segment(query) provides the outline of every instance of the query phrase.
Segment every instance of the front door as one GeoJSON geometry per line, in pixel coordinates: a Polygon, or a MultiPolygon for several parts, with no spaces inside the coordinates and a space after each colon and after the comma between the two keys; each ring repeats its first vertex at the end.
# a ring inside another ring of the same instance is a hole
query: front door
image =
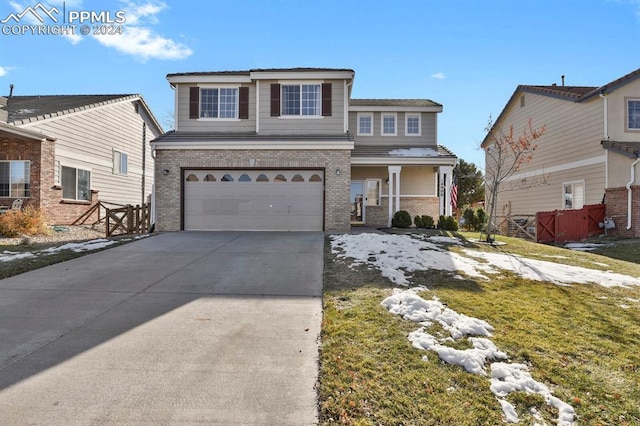
{"type": "Polygon", "coordinates": [[[351,193],[350,197],[351,207],[351,223],[364,223],[365,219],[365,210],[364,195],[365,183],[361,181],[351,181],[351,193]]]}

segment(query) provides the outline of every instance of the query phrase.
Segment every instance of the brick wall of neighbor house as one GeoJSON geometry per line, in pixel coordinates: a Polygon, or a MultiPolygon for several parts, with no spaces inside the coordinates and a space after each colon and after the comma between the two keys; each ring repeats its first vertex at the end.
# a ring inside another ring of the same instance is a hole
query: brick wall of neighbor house
{"type": "Polygon", "coordinates": [[[181,168],[213,167],[217,168],[325,168],[325,230],[342,232],[350,230],[350,210],[349,201],[351,176],[350,171],[350,150],[263,150],[259,151],[245,150],[157,150],[155,162],[156,196],[156,230],[161,231],[180,231],[180,221],[181,189],[180,174],[181,168]],[[160,172],[165,169],[171,172],[166,176],[160,172]],[[249,163],[249,159],[255,159],[255,164],[251,167],[249,163]],[[340,175],[335,174],[336,169],[340,169],[340,175]]]}
{"type": "MultiPolygon", "coordinates": [[[[23,206],[31,205],[37,208],[41,207],[42,188],[40,175],[41,173],[41,145],[54,145],[54,142],[47,142],[31,141],[13,138],[0,137],[0,160],[30,160],[30,195],[29,199],[25,200],[23,206]]],[[[15,198],[0,198],[0,205],[6,206],[10,206],[15,198]]]]}
{"type": "Polygon", "coordinates": [[[612,217],[616,225],[616,229],[607,230],[608,235],[621,237],[636,238],[640,238],[640,186],[632,186],[632,214],[631,229],[627,230],[627,216],[628,200],[627,189],[623,187],[607,189],[605,198],[606,208],[605,216],[612,217]]]}
{"type": "MultiPolygon", "coordinates": [[[[412,219],[418,215],[428,215],[433,217],[436,224],[438,219],[439,201],[437,197],[401,197],[400,202],[400,206],[401,210],[405,210],[410,214],[412,219]]],[[[387,227],[388,223],[388,197],[382,197],[380,206],[366,206],[366,225],[374,227],[387,227]]]]}

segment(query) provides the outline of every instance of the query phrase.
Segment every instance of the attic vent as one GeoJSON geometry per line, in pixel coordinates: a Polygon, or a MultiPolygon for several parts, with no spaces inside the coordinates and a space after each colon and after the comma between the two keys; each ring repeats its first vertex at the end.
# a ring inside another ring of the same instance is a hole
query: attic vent
{"type": "Polygon", "coordinates": [[[525,106],[525,95],[522,95],[520,98],[520,106],[521,108],[525,106]]]}

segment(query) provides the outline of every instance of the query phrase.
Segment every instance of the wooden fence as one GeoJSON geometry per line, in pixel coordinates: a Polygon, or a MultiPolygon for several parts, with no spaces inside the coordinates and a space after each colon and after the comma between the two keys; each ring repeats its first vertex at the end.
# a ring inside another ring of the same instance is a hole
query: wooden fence
{"type": "Polygon", "coordinates": [[[605,204],[597,204],[595,205],[587,205],[578,210],[557,210],[549,212],[540,212],[536,213],[536,228],[537,242],[544,243],[558,243],[583,240],[593,235],[601,234],[605,231],[600,228],[599,224],[604,221],[605,211],[605,204]]]}
{"type": "Polygon", "coordinates": [[[119,208],[106,210],[106,237],[116,234],[144,234],[149,232],[150,228],[151,213],[150,202],[144,204],[135,206],[129,205],[119,208]]]}

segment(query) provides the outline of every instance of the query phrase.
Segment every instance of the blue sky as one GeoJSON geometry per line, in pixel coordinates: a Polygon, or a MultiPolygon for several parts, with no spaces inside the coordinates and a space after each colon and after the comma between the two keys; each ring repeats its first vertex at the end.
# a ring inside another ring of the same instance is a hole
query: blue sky
{"type": "MultiPolygon", "coordinates": [[[[491,1],[433,0],[388,2],[344,0],[281,0],[259,1],[233,0],[200,2],[140,0],[115,1],[59,0],[41,2],[49,9],[54,6],[61,12],[53,16],[70,18],[69,12],[100,12],[84,21],[90,26],[116,19],[118,11],[124,11],[123,35],[81,35],[78,21],[75,35],[50,35],[14,34],[16,21],[9,19],[0,33],[0,95],[6,96],[12,83],[15,95],[114,93],[141,93],[165,128],[174,105],[173,94],[165,77],[167,73],[281,67],[324,67],[351,68],[356,71],[353,98],[427,98],[442,104],[445,110],[439,116],[438,142],[452,149],[459,157],[482,166],[482,153],[477,148],[484,136],[487,119],[498,115],[518,84],[558,84],[563,74],[567,85],[603,85],[640,67],[640,0],[507,0],[491,1]]],[[[0,0],[0,21],[37,5],[37,0],[0,0]]],[[[39,23],[29,13],[18,24],[39,23]]],[[[56,24],[49,18],[45,19],[46,26],[56,24]]]]}

